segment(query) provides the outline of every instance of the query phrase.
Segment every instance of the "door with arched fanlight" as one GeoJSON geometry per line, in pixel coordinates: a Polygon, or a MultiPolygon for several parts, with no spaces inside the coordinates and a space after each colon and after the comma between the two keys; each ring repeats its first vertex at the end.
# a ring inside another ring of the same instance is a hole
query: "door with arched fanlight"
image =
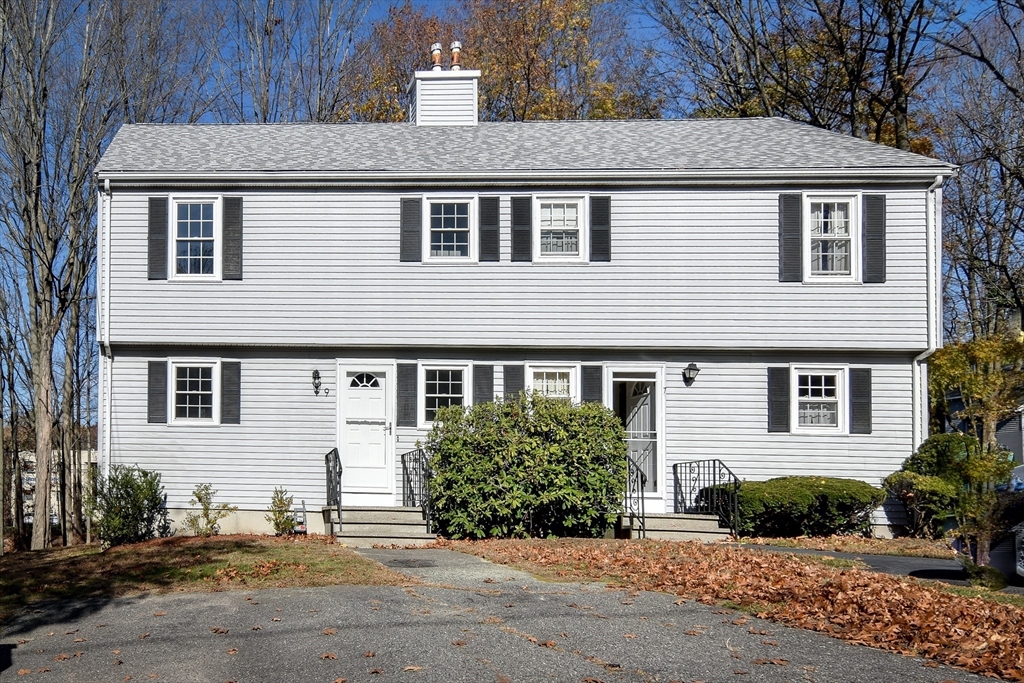
{"type": "Polygon", "coordinates": [[[626,431],[629,454],[646,476],[645,492],[652,493],[661,491],[660,476],[660,464],[657,399],[657,374],[653,372],[626,371],[612,373],[612,409],[619,417],[626,431]]]}
{"type": "Polygon", "coordinates": [[[342,490],[351,504],[372,504],[379,495],[392,493],[394,489],[395,471],[393,460],[394,441],[391,408],[391,382],[392,370],[390,366],[360,365],[339,367],[339,451],[342,462],[342,490]],[[364,501],[347,494],[369,494],[373,497],[364,501]]]}

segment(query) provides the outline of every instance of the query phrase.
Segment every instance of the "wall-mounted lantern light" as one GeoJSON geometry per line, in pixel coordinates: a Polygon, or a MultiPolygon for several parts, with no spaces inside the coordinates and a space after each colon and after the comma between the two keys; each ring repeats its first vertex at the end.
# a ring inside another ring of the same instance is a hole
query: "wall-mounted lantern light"
{"type": "Polygon", "coordinates": [[[320,392],[321,384],[321,376],[319,370],[312,370],[312,383],[314,394],[318,396],[320,392]]]}
{"type": "Polygon", "coordinates": [[[695,380],[701,369],[693,362],[691,362],[683,369],[682,374],[683,380],[686,386],[690,386],[695,380]]]}

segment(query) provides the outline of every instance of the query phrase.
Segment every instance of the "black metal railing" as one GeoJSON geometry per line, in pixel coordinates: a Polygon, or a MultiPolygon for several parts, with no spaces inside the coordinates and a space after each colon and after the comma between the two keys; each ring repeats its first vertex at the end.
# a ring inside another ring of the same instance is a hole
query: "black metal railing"
{"type": "Polygon", "coordinates": [[[403,476],[402,489],[402,499],[404,507],[421,507],[428,533],[432,533],[430,500],[428,483],[430,474],[426,452],[421,448],[401,454],[401,459],[403,476]]]}
{"type": "Polygon", "coordinates": [[[646,526],[644,492],[647,484],[647,477],[639,463],[631,457],[627,456],[627,485],[624,506],[624,517],[628,520],[629,528],[635,532],[636,537],[644,539],[646,532],[646,526]]]}
{"type": "Polygon", "coordinates": [[[733,535],[737,535],[738,527],[738,492],[741,482],[736,476],[722,461],[716,459],[678,463],[673,465],[674,483],[674,505],[676,513],[714,514],[718,516],[720,525],[729,528],[733,535]]]}
{"type": "Polygon", "coordinates": [[[325,454],[326,476],[327,506],[336,508],[337,512],[338,529],[334,531],[340,531],[342,514],[341,511],[341,485],[343,468],[341,462],[339,452],[337,448],[333,448],[325,454]]]}

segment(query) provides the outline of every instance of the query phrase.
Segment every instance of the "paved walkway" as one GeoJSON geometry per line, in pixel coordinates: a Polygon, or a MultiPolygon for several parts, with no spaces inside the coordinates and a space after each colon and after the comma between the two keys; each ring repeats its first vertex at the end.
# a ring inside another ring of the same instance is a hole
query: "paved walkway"
{"type": "Polygon", "coordinates": [[[54,605],[23,614],[0,635],[0,681],[208,681],[385,682],[570,681],[588,683],[629,681],[908,682],[981,681],[981,677],[919,659],[906,657],[779,625],[660,593],[631,593],[594,584],[550,583],[474,557],[444,550],[374,550],[359,552],[411,577],[407,587],[348,586],[203,594],[183,593],[54,605]]]}

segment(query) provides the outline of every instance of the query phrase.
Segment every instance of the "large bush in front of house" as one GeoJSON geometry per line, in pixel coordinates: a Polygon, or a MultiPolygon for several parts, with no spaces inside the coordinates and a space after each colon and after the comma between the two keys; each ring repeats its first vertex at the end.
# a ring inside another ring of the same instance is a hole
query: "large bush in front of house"
{"type": "Polygon", "coordinates": [[[792,476],[773,479],[761,482],[743,482],[738,492],[739,524],[740,535],[748,536],[786,537],[803,536],[826,536],[836,534],[863,533],[869,529],[871,511],[883,502],[885,491],[858,480],[810,476],[792,476]]]}
{"type": "Polygon", "coordinates": [[[594,537],[602,535],[614,522],[622,506],[626,483],[627,447],[623,427],[613,412],[598,403],[575,404],[538,395],[524,396],[517,400],[478,404],[468,408],[453,406],[439,410],[426,442],[431,477],[429,483],[432,513],[439,533],[452,538],[555,536],[594,537]]]}
{"type": "Polygon", "coordinates": [[[94,519],[93,528],[100,540],[102,548],[143,541],[159,536],[169,535],[170,529],[167,510],[164,504],[164,492],[159,473],[141,469],[135,466],[112,465],[107,477],[97,477],[87,501],[90,516],[94,519]]]}

